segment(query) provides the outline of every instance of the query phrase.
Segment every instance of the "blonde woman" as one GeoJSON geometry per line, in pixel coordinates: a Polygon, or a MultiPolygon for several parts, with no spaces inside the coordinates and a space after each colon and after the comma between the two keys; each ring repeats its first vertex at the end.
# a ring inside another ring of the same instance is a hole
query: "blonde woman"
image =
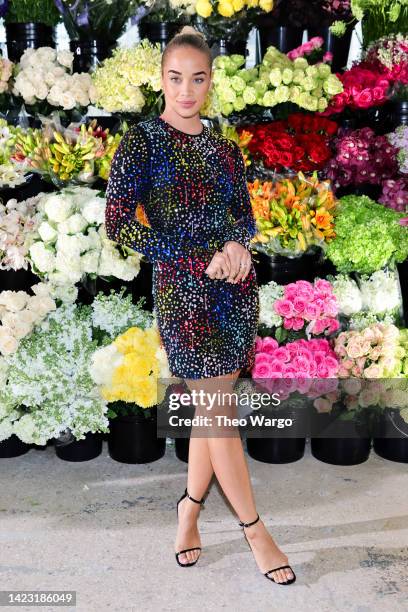
{"type": "MultiPolygon", "coordinates": [[[[236,143],[204,125],[200,119],[200,109],[204,103],[212,80],[212,56],[204,37],[188,25],[167,44],[162,56],[162,84],[166,106],[162,114],[133,126],[124,136],[113,159],[107,192],[106,227],[109,238],[142,253],[153,265],[153,295],[159,331],[172,374],[185,380],[190,390],[224,394],[231,393],[240,372],[251,368],[254,362],[259,309],[258,287],[248,244],[256,231],[247,185],[244,158],[236,143]],[[135,217],[136,206],[141,203],[150,225],[139,222],[135,217]]],[[[190,437],[187,488],[177,504],[178,527],[175,545],[176,560],[182,568],[196,565],[201,549],[201,541],[197,523],[200,509],[214,473],[239,519],[260,571],[269,579],[280,584],[292,584],[296,578],[285,555],[276,544],[257,513],[247,465],[239,432],[225,436],[222,428],[190,437]]],[[[236,404],[213,407],[213,413],[235,415],[236,404]]],[[[196,410],[206,412],[205,403],[196,410]]]]}

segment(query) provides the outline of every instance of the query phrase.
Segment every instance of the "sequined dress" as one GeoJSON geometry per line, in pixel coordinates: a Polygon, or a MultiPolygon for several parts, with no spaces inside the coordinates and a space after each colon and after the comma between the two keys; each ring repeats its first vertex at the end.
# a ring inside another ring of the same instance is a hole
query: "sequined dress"
{"type": "Polygon", "coordinates": [[[113,158],[106,194],[107,201],[105,219],[108,238],[142,253],[153,266],[153,301],[161,341],[167,355],[171,373],[176,377],[194,379],[218,376],[243,368],[252,368],[255,357],[255,344],[259,315],[258,287],[253,263],[247,277],[238,283],[228,283],[224,279],[212,280],[205,272],[216,250],[221,250],[226,241],[235,240],[247,248],[256,230],[246,179],[245,163],[240,149],[236,143],[205,125],[199,134],[188,134],[172,126],[160,117],[156,116],[131,127],[124,135],[113,158]],[[141,209],[144,221],[135,213],[141,209]]]}

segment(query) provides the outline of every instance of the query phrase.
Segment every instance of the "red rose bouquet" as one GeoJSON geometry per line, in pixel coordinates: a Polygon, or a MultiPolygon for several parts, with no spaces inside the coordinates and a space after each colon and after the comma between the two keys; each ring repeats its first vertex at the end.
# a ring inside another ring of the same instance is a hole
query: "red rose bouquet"
{"type": "Polygon", "coordinates": [[[267,124],[246,126],[245,130],[251,133],[252,137],[247,146],[250,153],[256,161],[266,168],[281,172],[287,170],[308,172],[322,169],[331,157],[331,151],[329,145],[330,138],[337,133],[338,127],[335,122],[319,116],[300,113],[294,113],[284,121],[277,121],[267,124]]]}

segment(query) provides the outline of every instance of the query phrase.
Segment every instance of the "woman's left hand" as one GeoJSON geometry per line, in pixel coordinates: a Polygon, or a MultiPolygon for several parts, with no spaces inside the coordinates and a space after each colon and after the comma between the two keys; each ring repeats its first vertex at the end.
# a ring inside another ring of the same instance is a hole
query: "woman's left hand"
{"type": "Polygon", "coordinates": [[[246,278],[250,271],[252,261],[250,252],[246,248],[236,241],[227,241],[224,245],[222,252],[226,254],[230,265],[230,271],[229,275],[225,280],[232,283],[237,283],[246,278]]]}

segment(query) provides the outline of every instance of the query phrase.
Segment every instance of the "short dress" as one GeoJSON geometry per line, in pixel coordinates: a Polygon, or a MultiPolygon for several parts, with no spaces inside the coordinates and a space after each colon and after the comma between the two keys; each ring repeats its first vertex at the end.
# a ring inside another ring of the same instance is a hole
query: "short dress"
{"type": "Polygon", "coordinates": [[[226,241],[237,241],[247,249],[257,231],[246,180],[245,163],[239,145],[206,125],[199,134],[188,134],[172,126],[157,115],[132,126],[124,135],[113,158],[107,187],[105,221],[108,238],[143,254],[153,265],[153,303],[162,345],[166,351],[170,371],[174,377],[190,379],[214,377],[233,372],[237,369],[250,370],[255,362],[255,341],[259,319],[259,299],[257,279],[253,263],[246,278],[234,284],[222,279],[211,279],[205,272],[215,252],[221,250],[226,241]]]}

